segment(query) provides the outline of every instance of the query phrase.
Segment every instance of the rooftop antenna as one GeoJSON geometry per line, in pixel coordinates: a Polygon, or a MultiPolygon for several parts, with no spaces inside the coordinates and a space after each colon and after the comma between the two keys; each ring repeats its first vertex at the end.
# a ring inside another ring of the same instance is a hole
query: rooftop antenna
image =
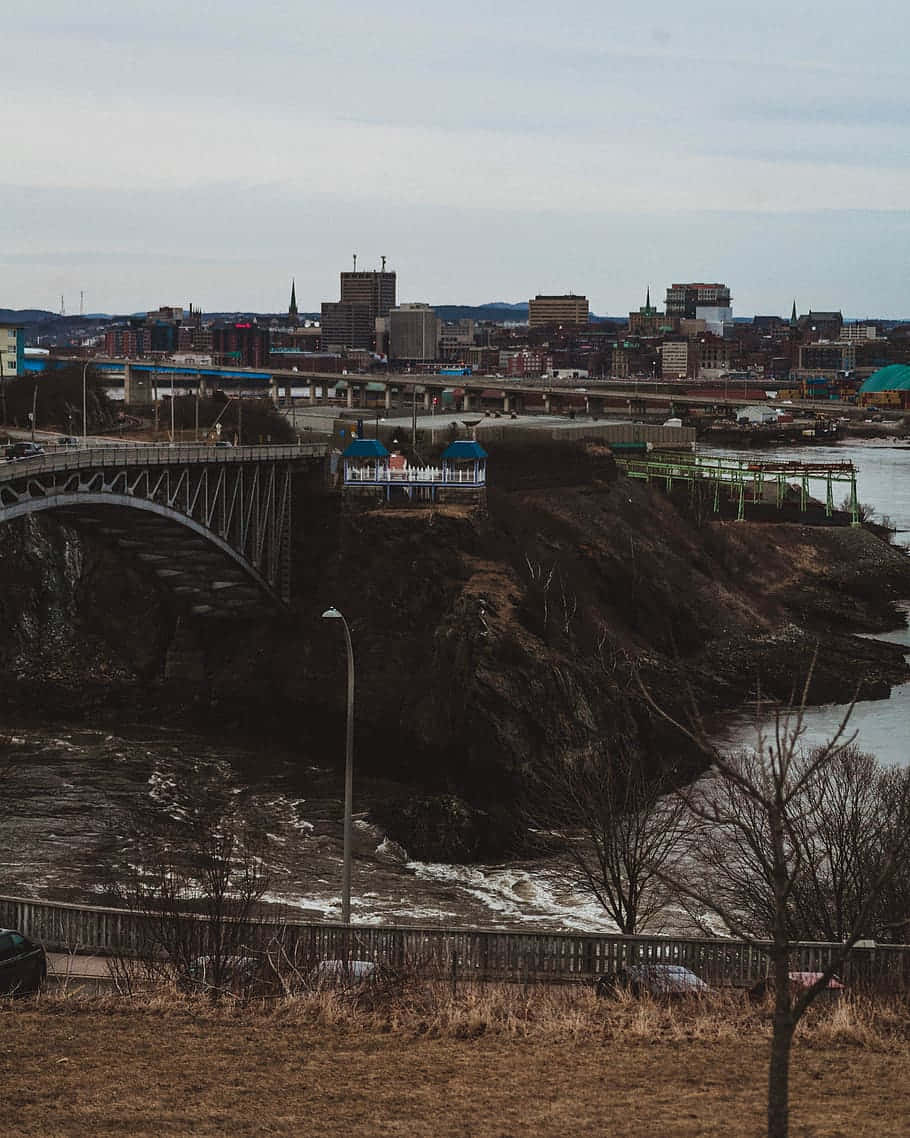
{"type": "Polygon", "coordinates": [[[381,258],[382,271],[384,274],[386,267],[386,262],[387,258],[384,254],[381,258]]]}
{"type": "Polygon", "coordinates": [[[84,317],[84,290],[80,290],[80,317],[84,317]]]}
{"type": "Polygon", "coordinates": [[[355,252],[353,255],[353,270],[356,274],[357,268],[357,255],[355,252]]]}
{"type": "Polygon", "coordinates": [[[61,302],[60,307],[60,316],[62,317],[66,315],[64,297],[61,293],[60,302],[61,302]]]}

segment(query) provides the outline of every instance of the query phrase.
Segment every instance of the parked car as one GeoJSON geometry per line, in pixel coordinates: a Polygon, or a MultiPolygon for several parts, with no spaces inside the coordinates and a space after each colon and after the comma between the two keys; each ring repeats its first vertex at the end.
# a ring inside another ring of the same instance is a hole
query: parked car
{"type": "Polygon", "coordinates": [[[62,436],[57,441],[57,446],[70,447],[78,447],[80,444],[80,440],[74,436],[62,436]]]}
{"type": "Polygon", "coordinates": [[[319,962],[308,975],[308,985],[311,990],[318,991],[330,989],[358,997],[394,994],[400,990],[402,979],[398,972],[386,965],[361,959],[342,960],[338,959],[327,959],[319,962]]]}
{"type": "Polygon", "coordinates": [[[217,448],[233,448],[234,444],[228,440],[221,439],[215,442],[214,446],[217,448]]]}
{"type": "Polygon", "coordinates": [[[34,442],[17,442],[7,446],[5,453],[7,460],[14,461],[25,459],[36,456],[45,454],[44,448],[34,442]]]}
{"type": "Polygon", "coordinates": [[[42,946],[14,930],[0,929],[0,993],[4,994],[21,995],[32,994],[38,991],[45,982],[47,971],[46,954],[42,946]]]}
{"type": "Polygon", "coordinates": [[[650,965],[631,965],[614,973],[601,976],[596,983],[597,994],[601,996],[615,995],[620,991],[626,991],[635,996],[648,994],[654,997],[663,998],[700,995],[709,990],[707,984],[689,969],[679,965],[654,964],[650,965]]]}
{"type": "Polygon", "coordinates": [[[213,955],[201,955],[193,959],[186,970],[178,978],[178,986],[181,990],[193,993],[206,993],[227,992],[245,996],[269,994],[274,985],[275,976],[266,959],[253,956],[231,955],[219,961],[213,955]]]}

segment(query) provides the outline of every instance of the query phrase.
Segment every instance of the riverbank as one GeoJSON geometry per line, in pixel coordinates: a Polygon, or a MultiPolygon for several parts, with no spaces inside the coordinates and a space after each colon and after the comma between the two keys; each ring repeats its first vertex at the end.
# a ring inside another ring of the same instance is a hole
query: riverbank
{"type": "MultiPolygon", "coordinates": [[[[769,1024],[766,1012],[723,997],[671,1008],[640,1001],[598,1001],[590,990],[536,989],[526,992],[516,987],[416,994],[373,1009],[334,999],[290,1002],[274,1008],[223,1006],[169,999],[49,997],[9,1009],[16,1045],[4,1068],[7,1131],[18,1138],[132,1134],[138,1138],[312,1133],[369,1138],[381,1133],[433,1138],[615,1134],[630,1138],[759,1137],[764,1131],[769,1024]]],[[[795,1043],[791,1079],[793,1131],[828,1138],[846,1134],[894,1138],[905,1133],[910,1097],[905,1078],[909,1056],[904,1017],[893,1011],[848,1003],[807,1016],[795,1043]]]]}

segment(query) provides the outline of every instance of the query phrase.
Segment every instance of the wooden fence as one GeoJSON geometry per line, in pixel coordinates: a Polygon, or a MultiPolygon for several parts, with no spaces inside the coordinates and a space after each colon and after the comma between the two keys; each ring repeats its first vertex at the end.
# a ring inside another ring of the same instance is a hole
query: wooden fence
{"type": "MultiPolygon", "coordinates": [[[[528,981],[589,981],[631,963],[659,963],[685,965],[712,985],[746,986],[767,975],[767,956],[760,947],[727,938],[685,938],[553,932],[525,932],[434,927],[345,926],[329,923],[308,923],[269,917],[250,925],[244,934],[250,946],[278,942],[298,962],[348,958],[369,960],[430,975],[449,976],[454,970],[460,979],[528,981]]],[[[149,913],[0,896],[0,927],[14,928],[42,942],[49,950],[116,955],[138,955],[150,948],[155,920],[149,913]]],[[[868,945],[856,948],[839,973],[846,982],[910,988],[910,945],[868,945]]],[[[841,946],[822,943],[802,943],[793,947],[791,970],[816,972],[825,968],[841,946]]],[[[186,921],[205,923],[205,917],[186,916],[186,921]]]]}

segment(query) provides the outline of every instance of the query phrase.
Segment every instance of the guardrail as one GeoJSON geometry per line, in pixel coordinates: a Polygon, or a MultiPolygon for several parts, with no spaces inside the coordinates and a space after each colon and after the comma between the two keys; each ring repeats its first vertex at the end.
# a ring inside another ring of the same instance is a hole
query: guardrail
{"type": "Polygon", "coordinates": [[[263,462],[324,457],[329,451],[325,444],[306,443],[273,445],[222,447],[192,444],[160,445],[125,445],[111,444],[94,446],[58,448],[31,457],[0,462],[0,480],[9,480],[28,475],[52,471],[110,467],[191,464],[231,464],[257,461],[263,462]]]}
{"type": "MultiPolygon", "coordinates": [[[[455,928],[355,925],[350,928],[326,922],[301,922],[270,916],[249,925],[250,944],[279,939],[290,953],[312,960],[353,957],[444,976],[454,969],[462,979],[493,980],[588,981],[632,963],[661,963],[686,966],[713,985],[747,986],[768,974],[767,954],[762,948],[732,939],[571,933],[554,930],[529,932],[455,928]]],[[[154,915],[140,912],[4,896],[0,898],[0,927],[14,928],[43,942],[49,950],[131,955],[148,948],[154,915]]],[[[910,945],[858,946],[839,973],[846,982],[910,987],[910,945]]],[[[842,947],[836,944],[801,943],[792,947],[791,970],[818,971],[826,967],[842,947]]],[[[186,920],[205,921],[204,917],[187,915],[186,920]]]]}

